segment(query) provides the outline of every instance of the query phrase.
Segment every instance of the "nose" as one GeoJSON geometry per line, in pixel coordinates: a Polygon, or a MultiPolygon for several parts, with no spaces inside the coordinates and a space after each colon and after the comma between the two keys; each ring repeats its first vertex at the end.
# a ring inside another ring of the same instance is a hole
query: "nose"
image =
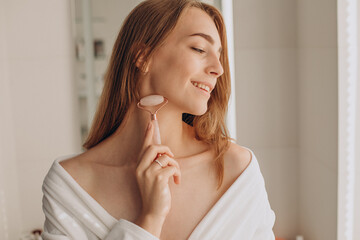
{"type": "Polygon", "coordinates": [[[210,58],[212,59],[209,59],[209,63],[207,69],[207,73],[211,75],[215,75],[216,77],[220,77],[223,73],[224,71],[221,63],[219,59],[216,55],[217,54],[213,54],[210,58]]]}

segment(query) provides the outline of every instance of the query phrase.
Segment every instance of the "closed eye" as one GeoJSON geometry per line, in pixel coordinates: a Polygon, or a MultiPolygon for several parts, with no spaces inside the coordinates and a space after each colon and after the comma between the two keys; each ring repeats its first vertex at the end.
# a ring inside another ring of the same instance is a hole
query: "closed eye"
{"type": "Polygon", "coordinates": [[[193,47],[192,48],[192,49],[200,53],[205,53],[205,51],[201,49],[193,47]]]}

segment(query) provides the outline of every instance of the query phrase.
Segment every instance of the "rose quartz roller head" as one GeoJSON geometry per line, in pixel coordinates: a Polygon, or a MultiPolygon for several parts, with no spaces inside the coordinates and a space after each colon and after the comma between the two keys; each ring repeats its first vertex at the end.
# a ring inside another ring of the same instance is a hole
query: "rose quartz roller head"
{"type": "Polygon", "coordinates": [[[138,108],[142,109],[150,113],[151,115],[151,120],[155,120],[153,121],[154,127],[154,143],[157,144],[161,144],[161,139],[160,134],[159,127],[156,115],[159,110],[165,105],[167,104],[168,100],[164,97],[160,95],[148,95],[150,96],[143,97],[137,104],[138,108]]]}

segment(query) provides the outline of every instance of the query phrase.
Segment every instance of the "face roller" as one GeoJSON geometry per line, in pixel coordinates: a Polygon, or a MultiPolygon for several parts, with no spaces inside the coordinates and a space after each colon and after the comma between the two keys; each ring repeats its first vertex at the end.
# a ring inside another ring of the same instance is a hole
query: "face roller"
{"type": "Polygon", "coordinates": [[[160,95],[151,95],[144,97],[137,103],[137,107],[146,111],[150,113],[151,115],[151,120],[155,120],[153,121],[154,127],[154,143],[157,144],[161,144],[161,139],[160,134],[159,127],[156,115],[159,110],[165,105],[167,104],[168,100],[164,97],[160,95]]]}

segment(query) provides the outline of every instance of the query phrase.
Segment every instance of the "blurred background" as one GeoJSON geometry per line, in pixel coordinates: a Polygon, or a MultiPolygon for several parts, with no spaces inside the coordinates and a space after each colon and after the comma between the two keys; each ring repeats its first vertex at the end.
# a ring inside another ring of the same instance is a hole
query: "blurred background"
{"type": "MultiPolygon", "coordinates": [[[[265,181],[270,203],[276,215],[274,231],[277,238],[290,240],[301,239],[309,240],[360,239],[360,200],[360,107],[359,58],[360,8],[355,0],[217,0],[207,2],[214,5],[222,11],[226,21],[230,47],[233,90],[227,121],[232,136],[236,138],[238,144],[252,149],[257,156],[265,181]]],[[[55,158],[83,151],[81,146],[89,128],[103,84],[103,76],[116,38],[125,17],[141,0],[35,0],[0,0],[0,239],[31,239],[30,231],[42,228],[44,218],[41,207],[41,187],[43,179],[55,158]]]]}

